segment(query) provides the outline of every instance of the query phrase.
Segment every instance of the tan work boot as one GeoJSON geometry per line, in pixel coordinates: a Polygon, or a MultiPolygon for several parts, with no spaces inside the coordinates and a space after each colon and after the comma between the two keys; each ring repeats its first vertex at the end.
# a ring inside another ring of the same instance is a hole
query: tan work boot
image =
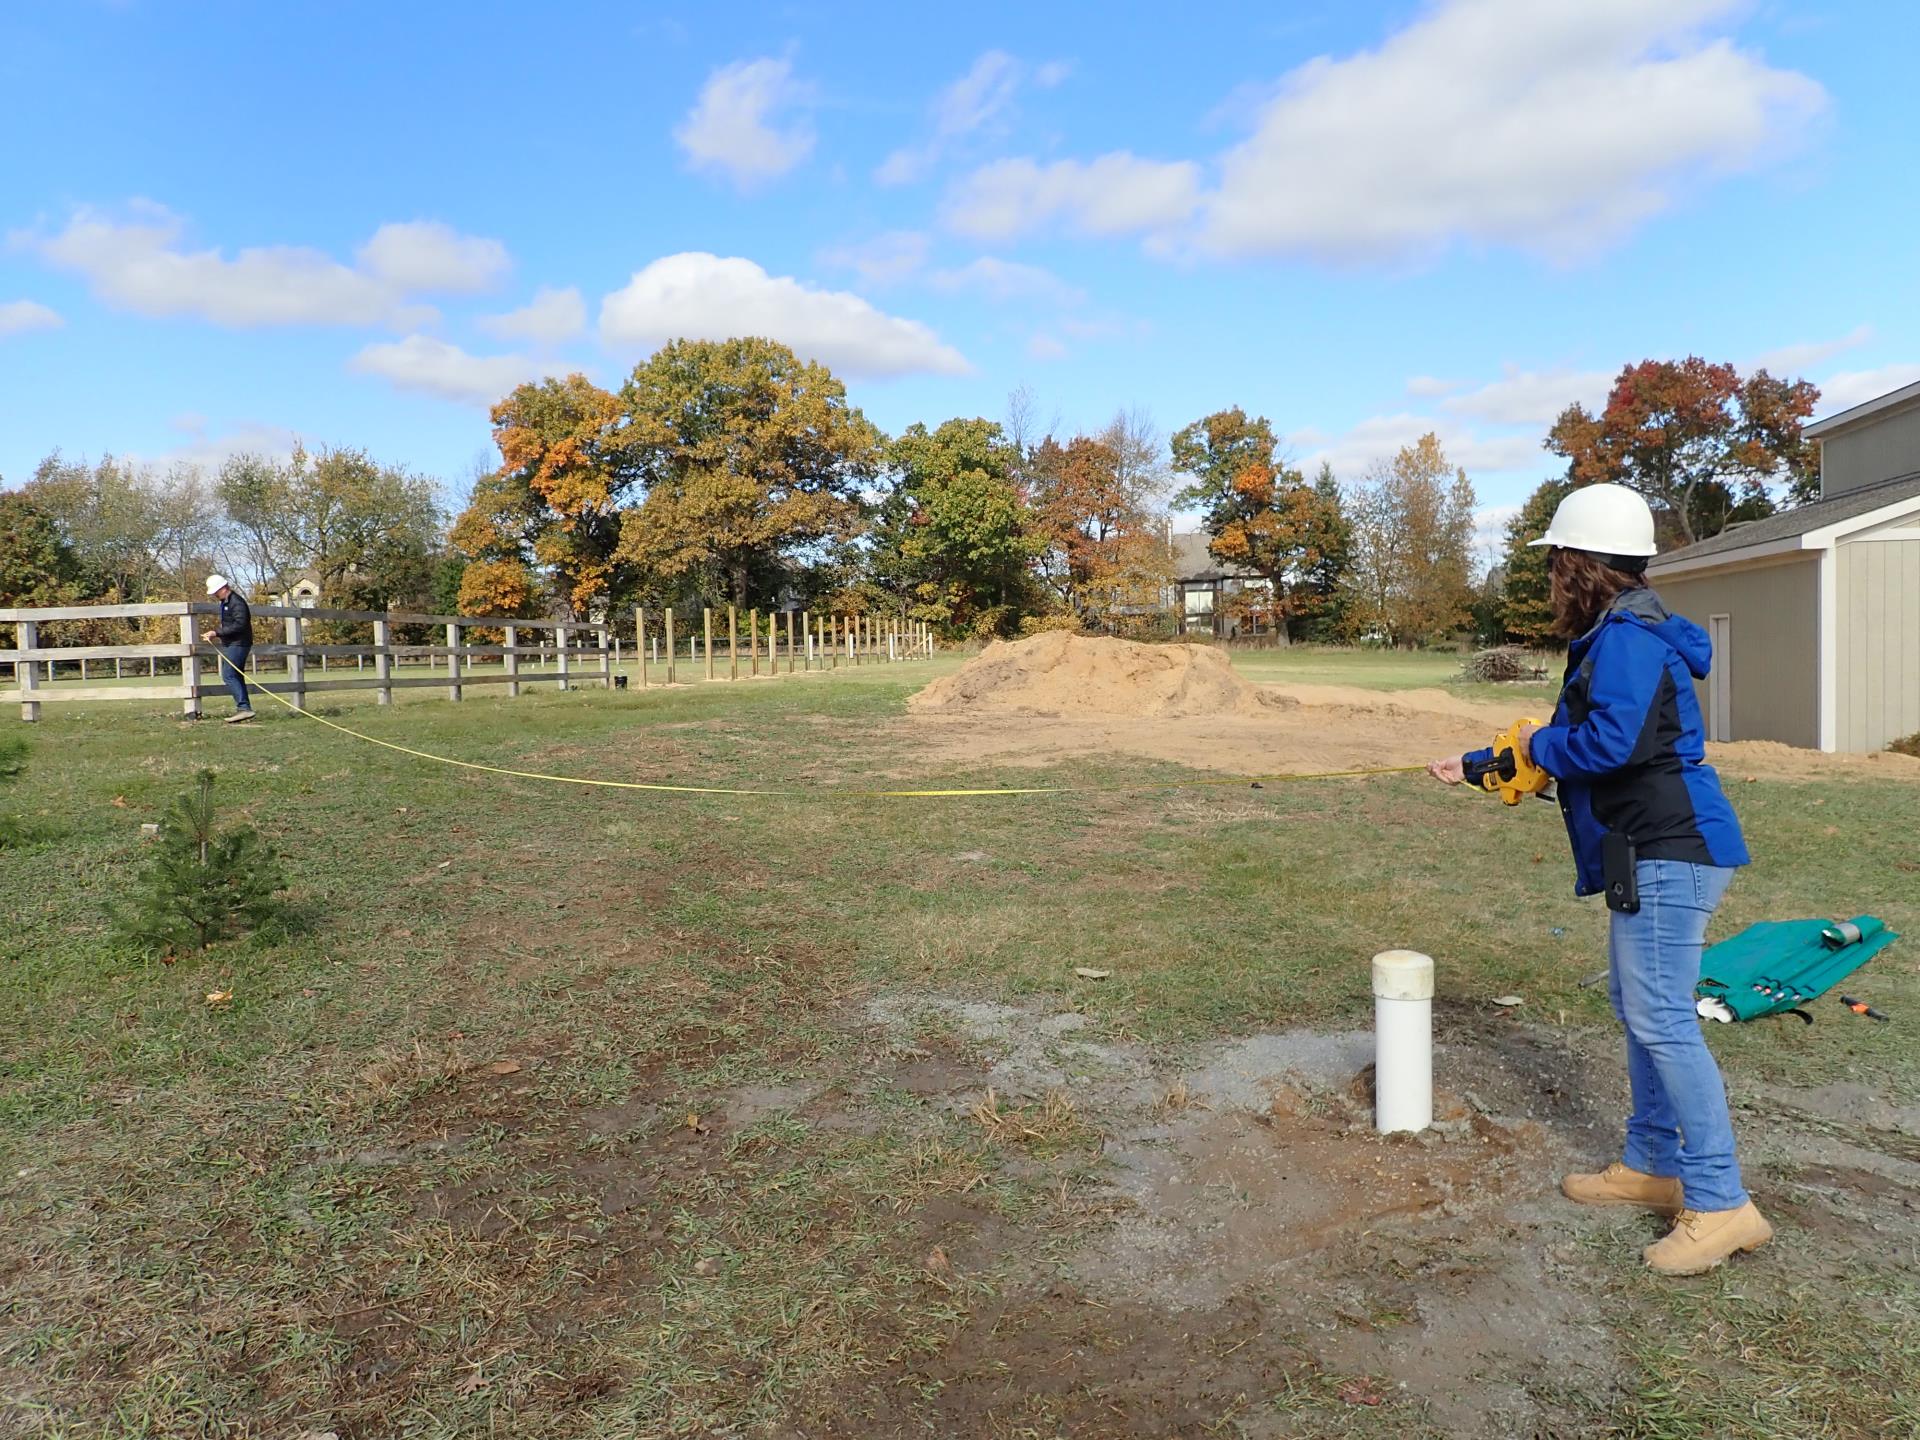
{"type": "Polygon", "coordinates": [[[1772,1238],[1773,1228],[1750,1201],[1736,1209],[1713,1211],[1682,1210],[1668,1236],[1642,1251],[1648,1266],[1663,1274],[1679,1276],[1700,1274],[1717,1266],[1735,1253],[1757,1250],[1772,1238]]]}
{"type": "Polygon", "coordinates": [[[1579,1203],[1600,1206],[1641,1206],[1670,1217],[1679,1214],[1683,1207],[1683,1183],[1676,1177],[1656,1177],[1633,1169],[1620,1162],[1614,1162],[1598,1173],[1577,1173],[1564,1176],[1561,1183],[1563,1195],[1579,1203]]]}

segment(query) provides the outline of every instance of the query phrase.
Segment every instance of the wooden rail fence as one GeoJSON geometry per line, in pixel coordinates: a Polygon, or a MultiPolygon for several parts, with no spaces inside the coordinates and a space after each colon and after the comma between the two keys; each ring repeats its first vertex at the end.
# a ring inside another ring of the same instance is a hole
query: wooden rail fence
{"type": "MultiPolygon", "coordinates": [[[[256,643],[247,683],[304,705],[308,692],[373,690],[378,704],[390,704],[396,689],[444,686],[455,702],[469,685],[502,684],[516,697],[522,684],[552,682],[564,691],[577,682],[613,687],[621,648],[607,623],[478,616],[438,616],[296,607],[254,606],[254,621],[281,620],[284,642],[256,643]],[[316,622],[371,627],[371,644],[313,644],[306,628],[316,622]],[[395,644],[396,626],[444,628],[446,644],[395,644]],[[422,677],[395,674],[395,661],[441,662],[445,674],[422,677]],[[266,683],[257,678],[260,658],[283,662],[286,680],[266,683]],[[466,643],[476,630],[500,632],[500,643],[466,643]],[[354,674],[336,679],[334,660],[353,662],[354,674]],[[308,678],[308,661],[318,659],[322,678],[308,678]],[[476,671],[476,663],[498,661],[499,671],[476,671]]],[[[35,722],[48,702],[179,700],[186,715],[198,715],[202,698],[226,693],[219,657],[198,636],[219,614],[213,602],[166,602],[149,604],[0,609],[0,625],[14,627],[14,648],[0,650],[0,664],[11,668],[15,688],[0,692],[0,703],[20,703],[22,720],[35,722]],[[41,643],[40,626],[62,622],[149,621],[177,618],[179,642],[49,646],[41,643]],[[88,685],[87,665],[112,662],[116,684],[88,685]],[[43,684],[60,664],[78,664],[82,683],[43,684]],[[126,661],[146,662],[146,684],[120,680],[126,661]],[[161,683],[160,663],[178,667],[178,683],[161,683]]],[[[916,622],[755,609],[746,616],[747,676],[794,672],[930,657],[935,643],[929,628],[916,622]]],[[[674,611],[635,611],[638,684],[652,684],[663,662],[665,683],[678,684],[681,649],[674,611]]],[[[704,679],[715,680],[714,609],[702,611],[700,631],[684,639],[688,668],[704,665],[704,679]]],[[[740,679],[741,626],[737,608],[729,605],[725,614],[727,679],[740,679]]]]}
{"type": "MultiPolygon", "coordinates": [[[[924,623],[867,616],[817,615],[807,611],[750,611],[746,616],[747,677],[780,673],[783,658],[786,674],[837,668],[843,660],[849,665],[893,662],[931,657],[936,649],[933,634],[924,623]]],[[[663,664],[665,684],[680,684],[679,667],[683,653],[689,668],[704,666],[704,680],[716,680],[715,609],[702,609],[700,630],[681,639],[676,632],[677,613],[669,609],[651,612],[642,606],[634,612],[639,685],[646,687],[663,664]]],[[[742,629],[737,607],[729,605],[725,612],[726,680],[740,679],[742,629]]]]}

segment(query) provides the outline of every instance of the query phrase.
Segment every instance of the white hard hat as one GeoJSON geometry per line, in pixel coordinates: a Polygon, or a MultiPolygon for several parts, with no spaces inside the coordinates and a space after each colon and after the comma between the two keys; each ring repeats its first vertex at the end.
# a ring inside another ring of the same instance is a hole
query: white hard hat
{"type": "Polygon", "coordinates": [[[216,594],[220,589],[228,587],[230,582],[220,574],[216,573],[208,576],[206,580],[206,592],[210,595],[216,594]]]}
{"type": "Polygon", "coordinates": [[[1624,485],[1600,482],[1575,489],[1558,505],[1545,536],[1528,543],[1532,546],[1552,546],[1621,557],[1650,557],[1657,554],[1654,520],[1649,506],[1641,495],[1624,485]]]}

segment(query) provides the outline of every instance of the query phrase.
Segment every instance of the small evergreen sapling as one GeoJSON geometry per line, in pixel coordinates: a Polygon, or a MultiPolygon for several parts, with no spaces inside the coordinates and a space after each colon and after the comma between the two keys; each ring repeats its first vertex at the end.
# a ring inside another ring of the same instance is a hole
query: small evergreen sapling
{"type": "Polygon", "coordinates": [[[203,950],[219,941],[260,929],[282,918],[286,912],[277,894],[286,887],[276,854],[249,825],[216,830],[212,770],[202,770],[192,791],[178,797],[162,821],[156,848],[132,890],[129,907],[120,914],[121,936],[140,948],[164,954],[203,950]]]}

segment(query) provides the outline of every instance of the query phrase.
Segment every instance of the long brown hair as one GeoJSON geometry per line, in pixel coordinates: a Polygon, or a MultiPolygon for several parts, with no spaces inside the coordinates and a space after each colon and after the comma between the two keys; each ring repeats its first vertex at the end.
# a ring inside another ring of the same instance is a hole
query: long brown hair
{"type": "Polygon", "coordinates": [[[1616,568],[1597,555],[1585,551],[1555,547],[1550,552],[1549,569],[1556,634],[1571,639],[1586,634],[1622,592],[1645,585],[1644,575],[1616,568]]]}

